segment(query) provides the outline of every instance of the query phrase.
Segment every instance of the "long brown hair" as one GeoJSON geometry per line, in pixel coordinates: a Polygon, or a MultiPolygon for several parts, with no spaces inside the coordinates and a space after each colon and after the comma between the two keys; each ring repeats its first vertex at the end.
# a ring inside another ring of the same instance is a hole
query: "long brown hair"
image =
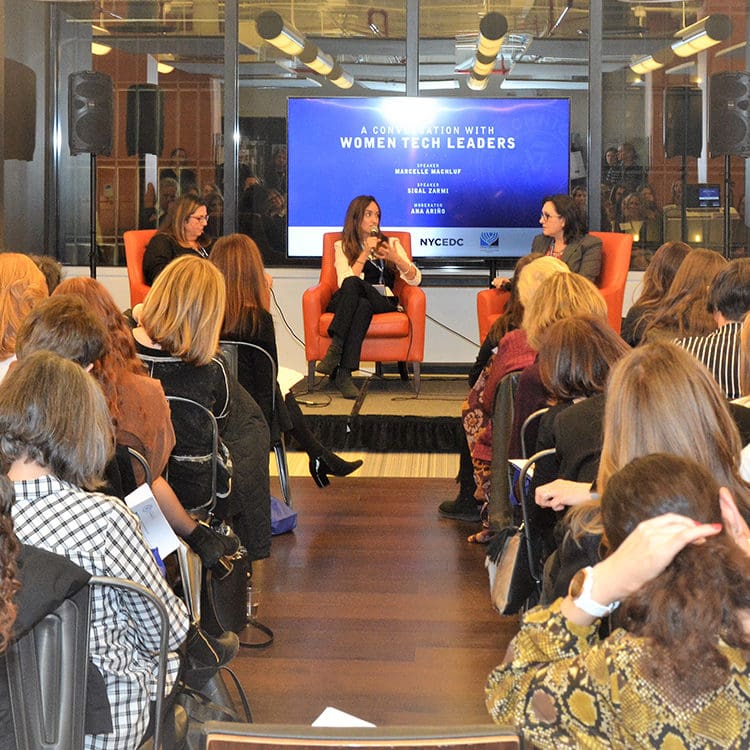
{"type": "Polygon", "coordinates": [[[113,420],[116,424],[119,415],[117,389],[123,373],[127,372],[143,375],[147,374],[142,361],[138,358],[132,333],[125,319],[108,290],[98,281],[89,277],[72,277],[63,281],[56,289],[52,296],[65,295],[74,295],[82,299],[104,325],[107,335],[106,345],[103,355],[93,362],[92,373],[100,383],[104,391],[113,420]]]}
{"type": "Polygon", "coordinates": [[[689,253],[680,266],[661,304],[655,307],[647,325],[644,329],[643,340],[649,340],[649,335],[660,329],[666,329],[674,333],[675,337],[703,335],[715,330],[716,324],[708,309],[709,289],[714,278],[728,262],[717,252],[700,248],[696,248],[689,253]]]}
{"type": "MultiPolygon", "coordinates": [[[[597,488],[600,493],[605,490],[610,477],[635,458],[658,452],[691,457],[709,470],[719,483],[731,490],[740,511],[750,522],[750,487],[739,474],[740,455],[742,447],[738,428],[728,409],[726,401],[711,373],[685,349],[669,341],[658,340],[638,347],[627,354],[613,367],[607,387],[601,456],[597,479],[597,488]]],[[[601,533],[601,518],[597,501],[571,509],[567,515],[574,533],[601,533]]]]}
{"type": "Polygon", "coordinates": [[[256,243],[247,235],[235,233],[218,239],[211,252],[209,259],[222,273],[225,279],[227,292],[226,309],[221,335],[257,335],[261,321],[261,311],[266,307],[267,285],[262,258],[256,243]]]}
{"type": "MultiPolygon", "coordinates": [[[[342,245],[343,251],[351,267],[362,250],[362,239],[359,233],[360,227],[366,210],[370,203],[375,203],[382,222],[382,215],[380,206],[374,196],[368,195],[361,195],[354,198],[348,206],[342,231],[342,245]]],[[[396,264],[386,260],[385,264],[390,270],[395,272],[396,264]]]]}
{"type": "Polygon", "coordinates": [[[10,640],[17,613],[17,607],[13,600],[14,595],[20,586],[17,576],[17,559],[20,548],[19,543],[14,531],[14,526],[11,513],[15,496],[13,484],[3,472],[0,476],[0,653],[6,649],[10,640]]]}
{"type": "MultiPolygon", "coordinates": [[[[707,537],[701,545],[689,544],[679,552],[665,570],[624,601],[621,613],[624,628],[646,640],[648,657],[642,661],[646,676],[657,684],[668,699],[677,702],[720,687],[729,678],[730,664],[718,646],[719,637],[731,647],[742,649],[750,648],[750,634],[746,633],[740,613],[750,607],[750,558],[726,532],[707,537]]],[[[669,513],[676,513],[703,523],[722,523],[718,483],[708,468],[686,457],[662,454],[652,454],[634,460],[610,477],[600,503],[607,543],[615,550],[641,521],[669,513]]]]}
{"type": "Polygon", "coordinates": [[[610,368],[631,349],[614,331],[605,317],[583,314],[561,319],[553,324],[544,332],[539,349],[538,362],[540,379],[547,394],[553,401],[571,401],[578,398],[586,398],[604,391],[610,368]]]}
{"type": "Polygon", "coordinates": [[[643,275],[641,292],[638,298],[633,302],[633,306],[644,307],[652,307],[660,303],[665,296],[680,266],[691,250],[690,246],[683,242],[670,241],[664,243],[657,249],[643,275]]]}

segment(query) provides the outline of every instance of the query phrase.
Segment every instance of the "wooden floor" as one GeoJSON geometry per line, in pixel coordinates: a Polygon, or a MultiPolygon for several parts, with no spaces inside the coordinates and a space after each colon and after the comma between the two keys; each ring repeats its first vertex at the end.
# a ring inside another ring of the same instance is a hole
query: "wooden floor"
{"type": "Polygon", "coordinates": [[[255,564],[253,580],[261,598],[258,619],[273,628],[276,642],[266,650],[242,650],[233,663],[250,700],[255,722],[309,724],[329,705],[380,725],[428,724],[451,725],[490,722],[483,703],[483,686],[489,670],[500,661],[517,626],[516,618],[500,618],[490,606],[483,547],[465,542],[474,525],[441,519],[437,513],[438,502],[455,497],[456,485],[452,479],[398,478],[332,478],[330,488],[317,489],[310,478],[293,477],[294,505],[300,516],[297,531],[274,538],[271,558],[255,564]]]}

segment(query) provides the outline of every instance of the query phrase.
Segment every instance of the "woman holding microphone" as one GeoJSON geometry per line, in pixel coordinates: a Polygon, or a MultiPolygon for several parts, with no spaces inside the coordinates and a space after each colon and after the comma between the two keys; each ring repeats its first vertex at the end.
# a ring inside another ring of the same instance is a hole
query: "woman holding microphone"
{"type": "Polygon", "coordinates": [[[361,195],[352,200],[347,210],[341,240],[335,243],[335,265],[339,287],[330,300],[327,311],[335,314],[327,332],[333,340],[324,358],[318,364],[315,370],[331,377],[344,398],[353,399],[358,398],[358,391],[350,374],[359,367],[361,347],[373,314],[396,311],[399,302],[392,292],[397,273],[408,285],[417,286],[421,280],[421,272],[412,262],[398,239],[385,237],[380,231],[381,210],[374,196],[361,195]]]}

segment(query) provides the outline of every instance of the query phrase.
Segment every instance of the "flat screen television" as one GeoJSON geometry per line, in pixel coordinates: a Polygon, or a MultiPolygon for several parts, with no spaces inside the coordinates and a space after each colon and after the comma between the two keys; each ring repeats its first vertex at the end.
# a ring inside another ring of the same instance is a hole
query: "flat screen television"
{"type": "Polygon", "coordinates": [[[539,218],[544,196],[569,192],[570,128],[570,100],[565,98],[516,98],[483,100],[417,97],[389,97],[381,98],[290,98],[288,102],[288,258],[321,256],[323,232],[341,230],[347,206],[356,195],[373,194],[381,205],[383,229],[411,231],[413,257],[440,260],[519,257],[529,252],[533,235],[540,233],[539,218]]]}

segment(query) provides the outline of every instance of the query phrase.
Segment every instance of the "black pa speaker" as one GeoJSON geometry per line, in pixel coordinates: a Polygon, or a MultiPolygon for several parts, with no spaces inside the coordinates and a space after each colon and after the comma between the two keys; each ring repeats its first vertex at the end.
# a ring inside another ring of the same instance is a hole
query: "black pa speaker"
{"type": "Polygon", "coordinates": [[[141,84],[130,85],[127,95],[126,147],[128,156],[149,154],[160,156],[163,150],[164,137],[163,114],[163,93],[156,84],[141,84]]]}
{"type": "Polygon", "coordinates": [[[30,67],[6,57],[4,61],[5,69],[4,92],[4,133],[3,156],[5,160],[17,159],[15,160],[33,161],[35,146],[36,118],[36,74],[30,67]]]}
{"type": "Polygon", "coordinates": [[[90,71],[83,71],[69,74],[68,84],[69,88],[69,115],[68,126],[69,144],[71,155],[86,153],[101,155],[110,155],[112,147],[113,109],[113,87],[112,78],[107,74],[90,71]]]}
{"type": "Polygon", "coordinates": [[[711,75],[710,83],[709,151],[713,155],[738,155],[750,158],[750,72],[724,72],[711,75]]]}
{"type": "Polygon", "coordinates": [[[699,88],[688,86],[677,86],[665,88],[664,101],[664,138],[665,158],[671,158],[677,156],[689,156],[697,158],[701,156],[702,148],[702,94],[699,88]]]}

